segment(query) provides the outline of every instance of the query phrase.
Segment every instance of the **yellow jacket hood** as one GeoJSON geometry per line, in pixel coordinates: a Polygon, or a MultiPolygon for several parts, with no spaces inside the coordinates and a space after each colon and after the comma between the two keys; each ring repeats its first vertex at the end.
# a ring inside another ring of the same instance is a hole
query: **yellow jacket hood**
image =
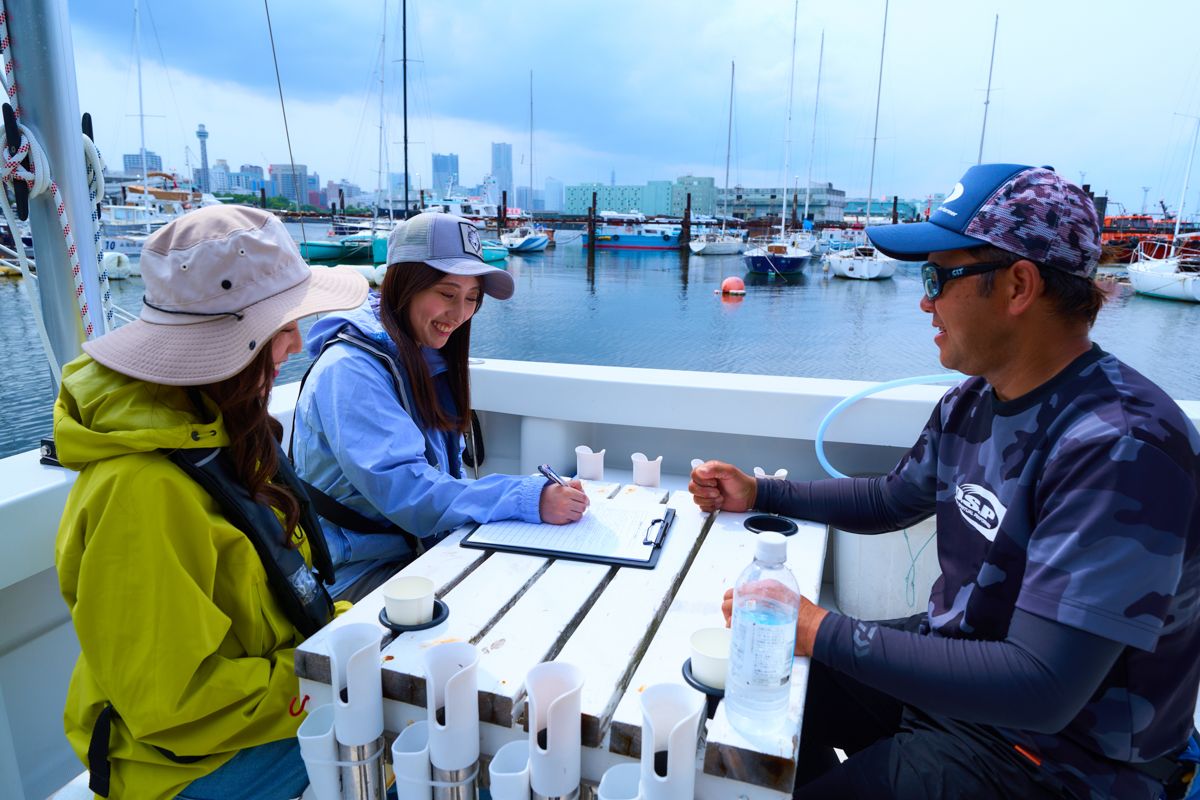
{"type": "Polygon", "coordinates": [[[218,409],[209,401],[204,399],[211,422],[202,422],[186,388],[151,384],[120,374],[83,355],[64,367],[62,385],[54,409],[54,434],[59,459],[65,466],[78,471],[89,463],[121,455],[165,449],[227,446],[229,442],[218,409]]]}

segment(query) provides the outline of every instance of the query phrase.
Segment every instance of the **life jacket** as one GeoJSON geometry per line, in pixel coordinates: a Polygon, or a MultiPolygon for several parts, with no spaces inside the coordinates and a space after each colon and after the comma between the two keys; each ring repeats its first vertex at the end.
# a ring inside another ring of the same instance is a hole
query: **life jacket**
{"type": "MultiPolygon", "coordinates": [[[[403,367],[392,351],[369,338],[351,329],[344,328],[326,342],[301,379],[297,397],[301,393],[311,371],[325,351],[339,343],[348,345],[367,354],[382,364],[390,376],[400,405],[421,431],[425,442],[425,460],[436,469],[440,467],[429,431],[422,426],[415,412],[415,404],[409,387],[403,376],[403,367]]],[[[361,533],[382,533],[403,535],[413,553],[420,554],[424,552],[425,546],[419,537],[390,522],[370,519],[333,498],[323,491],[301,479],[319,515],[346,530],[361,533]]],[[[472,426],[463,463],[476,468],[483,462],[482,436],[477,415],[471,411],[472,426]]],[[[293,419],[288,451],[292,453],[296,426],[293,419]]],[[[458,474],[459,464],[450,464],[449,474],[458,474]]],[[[448,447],[447,451],[453,459],[454,447],[448,447]]]]}
{"type": "MultiPolygon", "coordinates": [[[[181,449],[165,452],[166,456],[213,497],[225,518],[248,537],[263,564],[271,593],[293,626],[307,638],[333,619],[334,603],[324,585],[334,582],[334,568],[323,533],[305,488],[282,449],[276,444],[278,468],[273,480],[288,489],[298,501],[300,508],[299,526],[308,538],[313,565],[309,567],[299,550],[286,545],[282,522],[270,506],[253,498],[246,487],[237,479],[224,448],[181,449]]],[[[100,797],[108,797],[111,773],[109,754],[111,723],[119,715],[111,704],[105,705],[93,726],[88,749],[89,788],[100,797]]],[[[165,748],[154,746],[162,755],[175,763],[191,764],[209,755],[178,755],[165,748]]]]}

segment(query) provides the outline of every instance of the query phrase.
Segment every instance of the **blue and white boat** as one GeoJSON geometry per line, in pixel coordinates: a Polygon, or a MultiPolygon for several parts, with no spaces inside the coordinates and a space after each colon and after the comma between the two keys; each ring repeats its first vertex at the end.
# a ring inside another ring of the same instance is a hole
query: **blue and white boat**
{"type": "Polygon", "coordinates": [[[743,259],[748,270],[753,273],[776,274],[800,273],[816,256],[811,238],[800,235],[793,235],[789,237],[775,237],[767,241],[756,244],[744,252],[743,259]]]}
{"type": "Polygon", "coordinates": [[[500,236],[500,242],[509,252],[524,253],[544,251],[549,243],[549,236],[539,229],[523,225],[510,232],[505,233],[500,236]]]}
{"type": "MultiPolygon", "coordinates": [[[[681,248],[681,226],[677,224],[663,223],[646,223],[644,215],[638,212],[622,213],[604,211],[599,214],[600,221],[596,226],[595,247],[602,249],[645,250],[672,250],[681,248]]],[[[588,234],[584,233],[581,240],[585,248],[589,243],[588,234]]]]}

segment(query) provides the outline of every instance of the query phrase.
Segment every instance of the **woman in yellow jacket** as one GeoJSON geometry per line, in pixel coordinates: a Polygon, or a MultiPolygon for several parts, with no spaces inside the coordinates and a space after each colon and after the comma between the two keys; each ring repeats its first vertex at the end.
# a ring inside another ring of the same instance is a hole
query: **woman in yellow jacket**
{"type": "Polygon", "coordinates": [[[353,273],[327,269],[309,270],[283,225],[267,212],[236,206],[192,211],[149,237],[141,258],[146,293],[140,319],[84,345],[85,355],[66,366],[55,410],[55,436],[61,462],[80,472],[67,503],[55,547],[60,586],[81,645],[65,705],[65,728],[71,744],[90,769],[93,791],[103,796],[138,798],[287,798],[299,795],[308,782],[294,737],[302,717],[293,665],[293,648],[335,612],[322,584],[333,579],[304,495],[277,447],[278,426],[267,414],[267,397],[280,365],[301,348],[297,319],[314,313],[355,307],[366,297],[367,283],[353,273]]]}

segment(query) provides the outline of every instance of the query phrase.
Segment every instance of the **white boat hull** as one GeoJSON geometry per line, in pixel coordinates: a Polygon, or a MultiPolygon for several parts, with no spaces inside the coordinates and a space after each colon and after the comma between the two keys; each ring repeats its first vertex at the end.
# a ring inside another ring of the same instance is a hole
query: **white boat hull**
{"type": "Polygon", "coordinates": [[[739,254],[743,251],[744,243],[740,238],[732,238],[722,241],[691,241],[688,246],[691,252],[698,255],[724,255],[739,254]]]}
{"type": "Polygon", "coordinates": [[[896,268],[896,261],[892,259],[862,256],[845,256],[836,254],[828,256],[827,261],[833,274],[841,278],[865,280],[880,280],[892,277],[896,268]]]}
{"type": "Polygon", "coordinates": [[[1178,258],[1136,262],[1128,266],[1128,275],[1135,292],[1145,295],[1187,302],[1200,302],[1200,272],[1184,272],[1178,270],[1178,258]]]}

